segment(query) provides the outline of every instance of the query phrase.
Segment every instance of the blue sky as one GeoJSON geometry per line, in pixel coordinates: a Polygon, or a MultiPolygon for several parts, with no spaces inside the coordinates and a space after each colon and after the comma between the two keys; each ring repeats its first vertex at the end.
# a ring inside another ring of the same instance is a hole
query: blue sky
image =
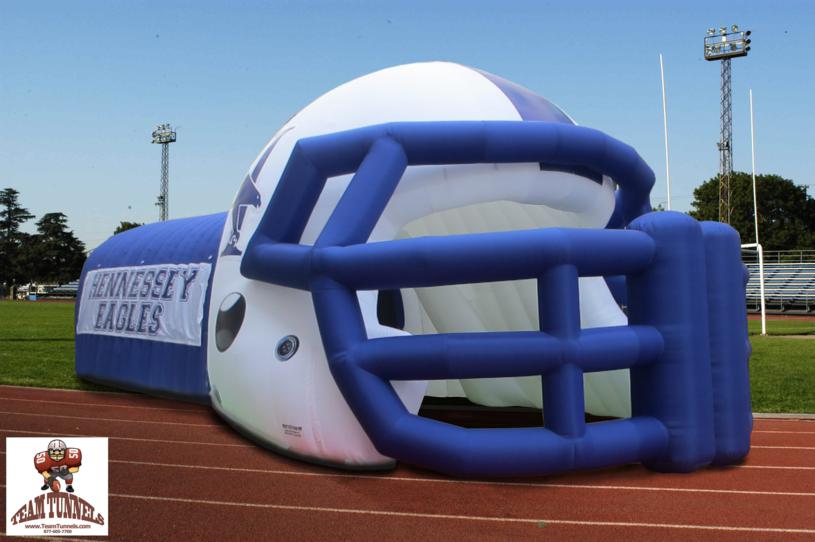
{"type": "Polygon", "coordinates": [[[815,74],[811,40],[815,1],[652,2],[646,1],[525,2],[419,0],[399,2],[345,1],[162,1],[1,2],[0,7],[0,186],[19,189],[22,203],[38,216],[50,211],[65,211],[76,234],[92,248],[108,237],[120,220],[156,221],[160,149],[149,141],[154,125],[168,121],[178,127],[178,142],[171,146],[170,215],[180,217],[226,210],[248,166],[279,125],[314,98],[344,81],[392,65],[425,60],[450,60],[481,68],[522,84],[558,104],[581,124],[597,128],[634,146],[658,174],[652,198],[656,204],[666,198],[658,53],[665,54],[674,208],[689,209],[693,188],[716,173],[718,166],[719,65],[702,59],[702,40],[707,27],[734,24],[753,31],[750,57],[733,60],[734,168],[750,171],[748,88],[754,89],[758,172],[777,173],[811,187],[815,182],[807,157],[813,156],[815,74]]]}

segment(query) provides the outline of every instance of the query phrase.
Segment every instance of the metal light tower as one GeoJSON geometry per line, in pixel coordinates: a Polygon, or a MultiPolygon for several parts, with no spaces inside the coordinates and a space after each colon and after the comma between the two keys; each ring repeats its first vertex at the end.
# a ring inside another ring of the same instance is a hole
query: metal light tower
{"type": "Polygon", "coordinates": [[[158,125],[152,133],[152,143],[162,145],[161,176],[160,192],[156,204],[159,208],[159,221],[166,221],[168,218],[168,198],[169,176],[169,144],[176,141],[176,133],[171,127],[169,123],[158,125]]]}
{"type": "Polygon", "coordinates": [[[719,181],[719,221],[729,224],[731,219],[730,190],[730,183],[732,171],[732,105],[731,82],[731,59],[735,57],[747,56],[751,42],[749,38],[751,31],[740,31],[737,25],[733,25],[728,32],[728,27],[722,27],[717,31],[713,28],[708,29],[707,34],[704,39],[704,56],[707,61],[721,60],[721,101],[720,124],[720,140],[717,144],[720,156],[719,181]]]}

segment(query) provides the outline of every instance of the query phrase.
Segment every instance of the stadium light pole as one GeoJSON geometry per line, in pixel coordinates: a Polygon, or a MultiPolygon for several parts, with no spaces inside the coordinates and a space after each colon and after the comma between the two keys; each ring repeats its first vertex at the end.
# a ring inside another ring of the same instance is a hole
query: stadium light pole
{"type": "Polygon", "coordinates": [[[160,193],[156,204],[159,208],[159,220],[164,221],[168,220],[168,213],[169,203],[168,199],[169,177],[169,144],[176,141],[176,133],[171,127],[169,123],[165,123],[157,126],[152,133],[152,144],[162,144],[160,193]]]}
{"type": "Polygon", "coordinates": [[[766,313],[765,302],[763,248],[759,240],[758,215],[757,199],[755,165],[755,138],[752,89],[749,89],[750,120],[751,136],[751,154],[752,176],[752,187],[754,208],[755,242],[759,258],[759,272],[761,311],[762,335],[766,335],[766,313]]]}
{"type": "Polygon", "coordinates": [[[718,31],[714,28],[709,28],[704,39],[704,58],[709,61],[721,61],[721,100],[720,123],[720,140],[718,144],[720,157],[719,178],[719,221],[730,224],[731,215],[730,194],[730,183],[732,171],[732,104],[731,81],[731,66],[730,62],[732,58],[746,56],[750,50],[750,39],[751,31],[741,31],[736,24],[731,27],[721,27],[718,31]]]}
{"type": "Polygon", "coordinates": [[[662,88],[663,121],[664,127],[664,140],[665,148],[666,170],[667,192],[667,209],[672,210],[671,197],[671,183],[670,176],[669,153],[667,118],[666,93],[664,72],[663,55],[660,53],[659,57],[660,61],[660,68],[662,88]]]}

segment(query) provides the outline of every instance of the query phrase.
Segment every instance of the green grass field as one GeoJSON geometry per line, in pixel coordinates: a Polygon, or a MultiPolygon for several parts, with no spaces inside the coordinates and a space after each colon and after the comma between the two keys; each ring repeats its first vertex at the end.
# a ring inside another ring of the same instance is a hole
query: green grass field
{"type": "Polygon", "coordinates": [[[74,328],[74,304],[69,302],[22,302],[0,301],[0,384],[98,390],[106,388],[79,380],[75,375],[74,328]]]}
{"type": "MultiPolygon", "coordinates": [[[[815,319],[810,320],[785,319],[773,320],[767,319],[767,332],[769,336],[798,335],[815,335],[815,319]]],[[[748,320],[748,331],[752,338],[753,335],[760,335],[761,329],[761,324],[759,320],[748,320]]]]}
{"type": "Polygon", "coordinates": [[[767,321],[767,337],[760,335],[761,326],[759,320],[749,320],[748,327],[753,351],[750,361],[752,397],[754,412],[784,412],[815,413],[815,320],[804,320],[782,319],[767,321]],[[810,338],[792,338],[780,337],[793,335],[810,338]]]}
{"type": "MultiPolygon", "coordinates": [[[[74,373],[74,307],[73,303],[33,302],[18,302],[0,301],[0,383],[4,384],[98,390],[105,388],[80,381],[74,373]]],[[[784,338],[777,335],[815,335],[815,321],[789,320],[768,320],[768,337],[760,336],[760,321],[750,320],[749,328],[753,350],[750,364],[753,407],[756,412],[800,412],[815,413],[815,339],[784,338]]]]}

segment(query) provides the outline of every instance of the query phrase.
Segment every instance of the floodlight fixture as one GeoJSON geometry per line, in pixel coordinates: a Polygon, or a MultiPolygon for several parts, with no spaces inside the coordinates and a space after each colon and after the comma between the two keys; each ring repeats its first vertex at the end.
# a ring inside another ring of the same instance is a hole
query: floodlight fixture
{"type": "Polygon", "coordinates": [[[714,29],[709,29],[704,39],[704,56],[707,61],[719,60],[747,55],[751,41],[749,37],[751,34],[750,30],[744,31],[739,30],[737,25],[732,25],[729,33],[727,27],[721,27],[719,35],[710,32],[714,29]]]}
{"type": "Polygon", "coordinates": [[[176,132],[171,128],[170,124],[159,124],[152,133],[152,143],[156,144],[160,144],[171,143],[176,141],[176,132]]]}

